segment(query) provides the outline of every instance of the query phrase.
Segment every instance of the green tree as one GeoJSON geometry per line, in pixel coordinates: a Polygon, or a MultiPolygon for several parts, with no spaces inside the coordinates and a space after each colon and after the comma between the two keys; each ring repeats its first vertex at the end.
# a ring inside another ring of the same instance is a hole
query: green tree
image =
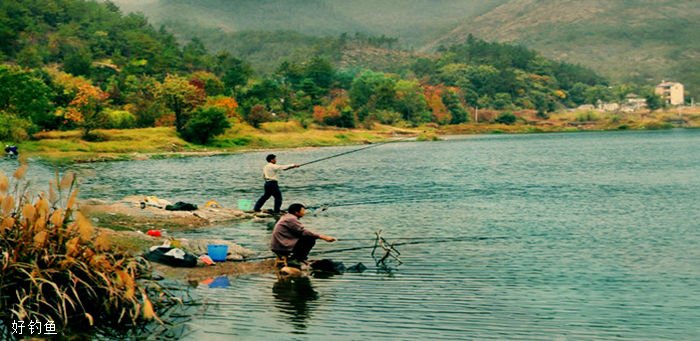
{"type": "Polygon", "coordinates": [[[203,103],[205,99],[205,94],[199,89],[188,82],[187,79],[173,75],[168,75],[162,84],[159,85],[156,90],[156,95],[166,107],[173,111],[175,118],[176,130],[180,132],[188,120],[190,112],[199,105],[203,103]]]}
{"type": "Polygon", "coordinates": [[[450,124],[458,124],[470,121],[468,113],[465,109],[460,100],[459,95],[456,90],[448,89],[442,94],[442,100],[447,108],[451,115],[451,119],[450,124]]]}
{"type": "MultiPolygon", "coordinates": [[[[268,107],[272,106],[285,96],[285,94],[279,83],[275,80],[269,78],[254,83],[245,93],[243,97],[250,103],[256,104],[261,103],[268,107]]],[[[250,107],[243,106],[247,109],[250,109],[250,107]]]]}
{"type": "Polygon", "coordinates": [[[249,79],[253,74],[253,69],[248,63],[236,58],[224,54],[218,56],[223,72],[222,80],[227,88],[233,91],[238,87],[246,85],[249,79]]]}
{"type": "Polygon", "coordinates": [[[208,97],[209,96],[214,96],[223,95],[225,91],[224,87],[225,87],[224,83],[214,74],[210,72],[204,71],[199,71],[193,73],[190,77],[190,82],[196,81],[201,83],[208,97]]]}
{"type": "Polygon", "coordinates": [[[298,64],[287,61],[283,61],[274,73],[280,77],[282,83],[290,85],[293,89],[298,90],[301,83],[305,76],[305,72],[303,68],[298,64]]]}
{"type": "Polygon", "coordinates": [[[70,53],[64,57],[64,70],[69,73],[78,76],[90,76],[91,72],[92,64],[92,54],[84,48],[80,50],[75,50],[70,53]]]}
{"type": "Polygon", "coordinates": [[[206,144],[210,141],[212,137],[222,134],[230,125],[224,109],[216,107],[201,107],[194,111],[191,118],[185,125],[181,133],[182,137],[188,141],[200,144],[206,144]]]}
{"type": "Polygon", "coordinates": [[[28,139],[30,134],[33,129],[33,125],[29,120],[20,118],[13,114],[7,113],[0,110],[0,140],[5,141],[19,142],[28,139]]]}
{"type": "Polygon", "coordinates": [[[400,80],[396,82],[395,89],[396,94],[394,100],[393,107],[397,112],[401,113],[403,119],[414,124],[430,122],[431,117],[428,111],[428,107],[423,90],[417,81],[400,80]]]}
{"type": "Polygon", "coordinates": [[[426,58],[417,58],[411,66],[411,70],[415,73],[416,76],[421,77],[426,76],[431,77],[435,75],[437,71],[436,61],[426,58]]]}
{"type": "Polygon", "coordinates": [[[333,67],[330,62],[326,59],[318,57],[313,57],[308,63],[305,68],[304,73],[305,78],[312,80],[315,85],[320,89],[320,95],[324,95],[328,93],[335,79],[335,72],[333,67]]]}
{"type": "Polygon", "coordinates": [[[338,116],[333,116],[327,117],[324,121],[325,124],[345,128],[355,128],[356,126],[355,115],[350,107],[346,106],[347,107],[340,108],[340,112],[338,116]]]}
{"type": "Polygon", "coordinates": [[[613,100],[613,96],[612,91],[608,86],[601,85],[597,85],[588,88],[585,93],[586,99],[586,103],[592,104],[596,105],[598,101],[607,102],[613,100]]]}
{"type": "Polygon", "coordinates": [[[661,97],[655,93],[649,92],[644,97],[646,101],[647,108],[652,112],[659,109],[663,108],[665,103],[661,97]]]}
{"type": "Polygon", "coordinates": [[[190,42],[184,46],[183,51],[183,61],[188,70],[201,70],[206,69],[209,65],[209,56],[206,48],[201,40],[195,37],[196,38],[192,38],[190,42]]]}
{"type": "Polygon", "coordinates": [[[481,95],[477,100],[476,107],[484,109],[485,108],[490,108],[492,104],[492,99],[487,95],[481,95]]]}
{"type": "Polygon", "coordinates": [[[511,106],[512,102],[512,98],[510,94],[508,93],[497,93],[494,97],[492,104],[494,108],[498,110],[502,110],[507,108],[511,106]]]}
{"type": "Polygon", "coordinates": [[[122,89],[122,96],[128,104],[124,107],[130,112],[134,114],[136,118],[136,126],[141,127],[149,127],[154,126],[155,122],[162,114],[166,110],[164,106],[164,101],[159,101],[158,95],[158,91],[160,84],[154,77],[143,75],[139,76],[133,75],[128,75],[125,80],[122,89]]]}
{"type": "Polygon", "coordinates": [[[53,114],[54,108],[51,102],[53,94],[52,90],[40,79],[34,76],[34,74],[16,67],[0,65],[0,111],[15,114],[19,117],[28,119],[35,124],[43,128],[55,128],[56,124],[56,119],[53,114]]]}
{"type": "Polygon", "coordinates": [[[589,86],[580,82],[573,85],[569,91],[569,98],[571,102],[577,106],[586,103],[586,92],[589,86]]]}
{"type": "MultiPolygon", "coordinates": [[[[309,78],[305,78],[301,83],[300,87],[304,94],[310,96],[311,100],[312,100],[312,104],[320,104],[320,99],[323,94],[327,92],[327,91],[319,87],[313,80],[309,78]]],[[[308,110],[308,108],[304,108],[302,109],[308,110]]]]}
{"type": "Polygon", "coordinates": [[[513,113],[509,111],[506,111],[502,113],[495,119],[496,124],[497,123],[506,124],[506,125],[510,125],[516,122],[517,118],[513,113]]]}
{"type": "Polygon", "coordinates": [[[396,92],[395,88],[396,80],[382,73],[378,73],[371,71],[365,71],[353,81],[350,91],[350,96],[351,106],[358,111],[359,120],[363,122],[367,114],[375,110],[393,110],[394,101],[396,96],[396,92]]]}
{"type": "Polygon", "coordinates": [[[537,111],[537,115],[544,118],[548,115],[546,114],[553,111],[556,109],[556,102],[548,95],[542,92],[538,91],[531,91],[529,96],[532,100],[537,111]]]}

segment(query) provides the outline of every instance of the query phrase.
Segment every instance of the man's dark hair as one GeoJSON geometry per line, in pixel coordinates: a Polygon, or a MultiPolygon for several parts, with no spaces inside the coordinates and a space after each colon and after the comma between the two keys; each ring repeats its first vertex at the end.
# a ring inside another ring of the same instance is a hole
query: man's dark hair
{"type": "Polygon", "coordinates": [[[267,162],[271,162],[272,160],[276,158],[276,155],[272,154],[268,154],[266,158],[267,162]]]}
{"type": "Polygon", "coordinates": [[[306,208],[305,207],[303,204],[299,203],[293,203],[288,207],[287,212],[292,214],[300,212],[302,208],[306,208]]]}

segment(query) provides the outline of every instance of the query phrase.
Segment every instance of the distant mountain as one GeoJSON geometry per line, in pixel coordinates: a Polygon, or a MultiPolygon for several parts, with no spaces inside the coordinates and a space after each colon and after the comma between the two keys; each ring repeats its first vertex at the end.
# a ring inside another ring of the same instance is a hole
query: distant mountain
{"type": "MultiPolygon", "coordinates": [[[[458,0],[284,0],[113,0],[127,11],[140,10],[155,22],[164,24],[183,39],[215,31],[250,38],[251,34],[239,34],[245,31],[294,31],[307,36],[308,44],[299,44],[298,52],[314,53],[304,47],[310,45],[319,37],[359,32],[370,35],[382,35],[399,38],[399,46],[406,49],[427,52],[442,46],[463,42],[469,34],[487,40],[519,44],[542,52],[545,56],[590,67],[616,81],[653,84],[664,79],[681,81],[691,95],[700,98],[700,69],[696,67],[700,48],[691,38],[700,30],[700,0],[498,0],[480,1],[458,0]]],[[[255,53],[255,59],[264,64],[268,52],[272,54],[270,61],[279,60],[281,52],[270,41],[259,41],[265,49],[255,53]]],[[[255,40],[246,39],[245,45],[257,44],[255,40]]],[[[213,50],[222,46],[208,45],[213,50]]],[[[234,35],[224,39],[238,39],[234,35]]],[[[229,49],[235,54],[241,50],[229,49]]]]}
{"type": "Polygon", "coordinates": [[[672,79],[685,83],[688,91],[696,96],[700,93],[700,71],[697,67],[700,54],[700,46],[690,39],[700,31],[700,2],[692,0],[641,0],[629,1],[607,0],[518,0],[508,2],[476,18],[466,20],[460,25],[429,44],[424,45],[422,49],[429,50],[439,46],[463,41],[470,33],[483,39],[502,42],[517,43],[539,51],[549,57],[588,66],[618,81],[628,81],[653,84],[664,79],[672,79]]]}
{"type": "Polygon", "coordinates": [[[507,0],[465,1],[461,0],[355,0],[207,0],[113,0],[126,11],[141,11],[155,23],[169,23],[172,27],[180,24],[197,25],[202,28],[218,28],[224,32],[251,31],[296,31],[303,34],[315,36],[336,36],[344,32],[351,34],[358,32],[371,35],[385,35],[399,38],[405,46],[418,48],[447,32],[467,19],[485,13],[507,0]]]}

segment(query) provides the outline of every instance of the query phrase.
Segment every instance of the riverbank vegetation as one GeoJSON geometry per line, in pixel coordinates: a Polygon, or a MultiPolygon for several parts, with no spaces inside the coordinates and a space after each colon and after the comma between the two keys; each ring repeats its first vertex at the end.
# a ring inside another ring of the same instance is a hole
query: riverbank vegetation
{"type": "MultiPolygon", "coordinates": [[[[612,84],[587,68],[551,60],[523,47],[484,41],[470,36],[465,42],[442,48],[436,54],[410,57],[389,71],[343,66],[328,56],[316,56],[304,61],[284,61],[271,74],[258,74],[248,63],[225,52],[210,53],[198,38],[181,46],[170,32],[154,29],[142,15],[131,14],[124,16],[114,4],[69,0],[52,0],[45,4],[9,1],[1,5],[6,44],[1,48],[0,83],[0,139],[12,143],[27,141],[21,146],[25,151],[64,158],[80,155],[100,158],[99,154],[194,152],[217,150],[231,151],[256,148],[275,148],[352,143],[377,139],[379,135],[373,129],[379,125],[424,130],[426,126],[443,131],[498,130],[502,132],[559,131],[557,121],[570,116],[558,114],[579,105],[606,102],[621,103],[632,94],[646,98],[652,111],[660,108],[660,102],[649,88],[630,84],[612,84]],[[489,125],[509,127],[493,129],[489,125]]],[[[362,47],[379,48],[394,41],[388,36],[342,35],[336,47],[362,47]]],[[[586,127],[579,118],[571,116],[569,123],[575,128],[586,127]]],[[[630,129],[644,125],[627,124],[630,129]]]]}
{"type": "Polygon", "coordinates": [[[159,283],[145,279],[151,275],[146,265],[127,253],[114,251],[109,238],[94,228],[89,220],[76,209],[77,192],[75,176],[69,173],[51,183],[47,193],[42,193],[36,197],[26,192],[26,183],[22,180],[27,167],[20,166],[9,181],[5,174],[0,174],[0,267],[2,271],[0,283],[0,332],[11,336],[10,326],[24,325],[25,333],[21,335],[30,335],[29,326],[34,325],[41,335],[49,323],[57,335],[66,335],[67,330],[86,332],[86,326],[94,327],[98,330],[123,329],[158,320],[158,312],[173,306],[179,300],[165,292],[159,283]]]}
{"type": "Polygon", "coordinates": [[[174,127],[166,127],[123,129],[101,129],[94,131],[95,135],[99,137],[99,141],[86,141],[81,138],[81,132],[76,130],[42,132],[35,134],[33,139],[20,143],[23,154],[61,163],[121,160],[133,160],[193,156],[201,156],[261,149],[274,149],[371,143],[395,136],[402,136],[415,133],[417,129],[401,129],[390,127],[377,127],[373,130],[317,129],[305,129],[296,121],[290,122],[272,122],[262,124],[260,128],[256,129],[244,123],[236,125],[214,139],[207,145],[200,145],[186,141],[179,136],[174,127]]]}

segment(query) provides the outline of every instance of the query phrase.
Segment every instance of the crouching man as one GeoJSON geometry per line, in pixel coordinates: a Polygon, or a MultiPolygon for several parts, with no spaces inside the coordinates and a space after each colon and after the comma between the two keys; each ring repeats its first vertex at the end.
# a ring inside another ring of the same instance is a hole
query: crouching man
{"type": "Polygon", "coordinates": [[[289,206],[286,214],[282,216],[273,229],[271,244],[271,250],[279,257],[286,257],[294,262],[289,266],[299,265],[305,262],[309,253],[314,246],[317,239],[321,239],[327,242],[334,242],[337,238],[315,233],[305,229],[303,225],[299,220],[305,215],[305,207],[299,203],[294,203],[289,206]]]}

